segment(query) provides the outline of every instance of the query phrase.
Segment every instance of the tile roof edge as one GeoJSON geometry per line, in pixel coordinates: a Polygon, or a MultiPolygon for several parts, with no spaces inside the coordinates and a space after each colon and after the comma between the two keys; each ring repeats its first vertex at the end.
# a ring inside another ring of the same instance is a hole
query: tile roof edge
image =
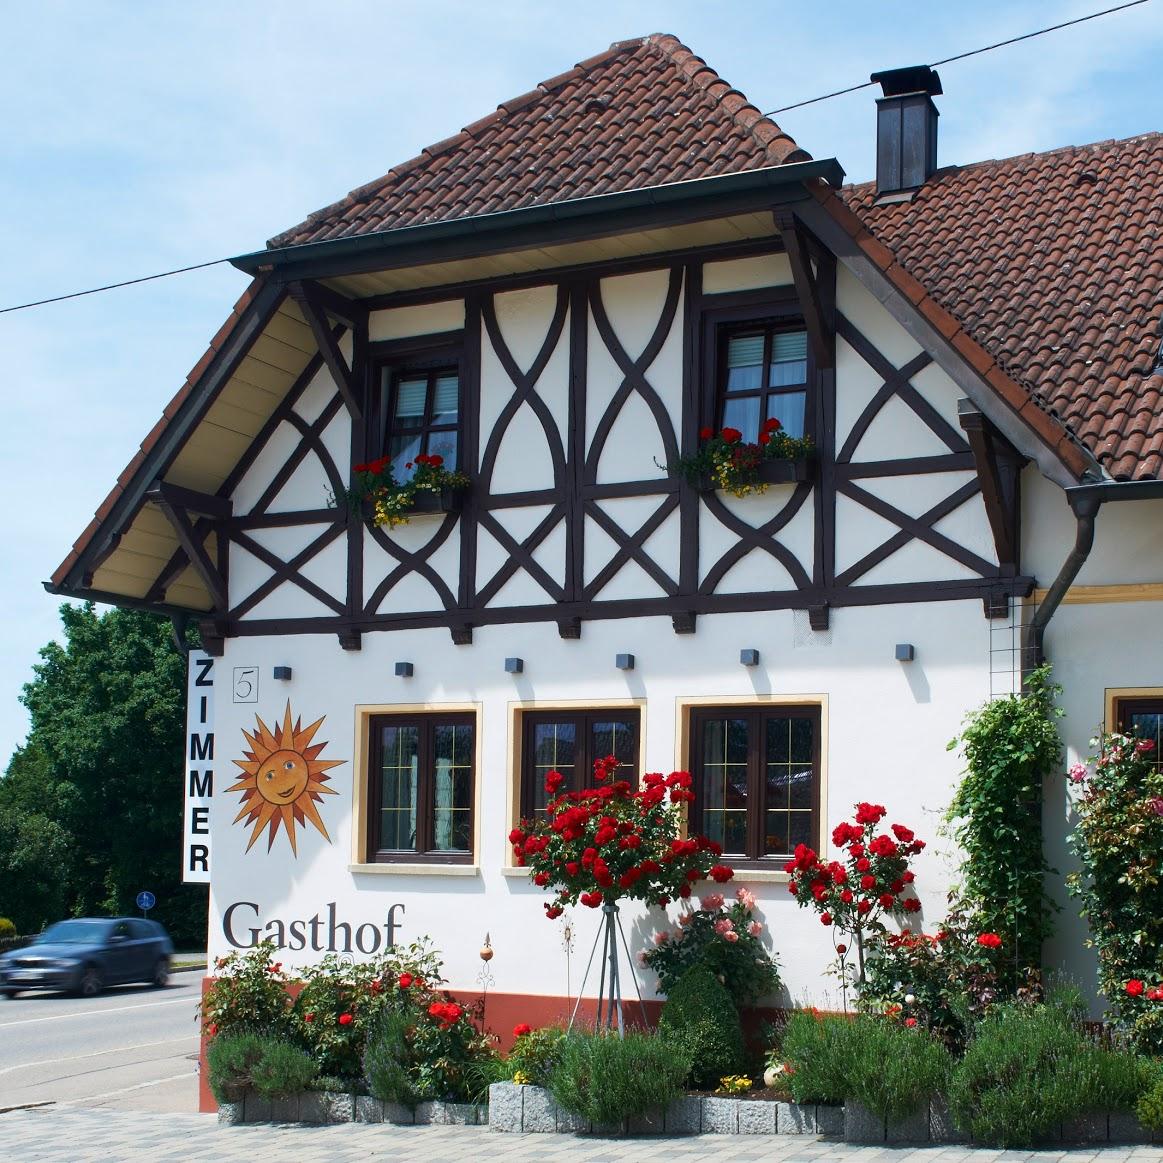
{"type": "Polygon", "coordinates": [[[673,62],[686,77],[687,83],[724,107],[737,125],[752,138],[775,164],[812,160],[812,155],[797,144],[794,139],[746,98],[741,91],[732,87],[712,68],[672,34],[658,33],[644,39],[673,62]],[[725,99],[733,95],[738,98],[734,109],[727,104],[725,99]],[[789,148],[781,150],[775,146],[777,142],[786,142],[789,148]],[[712,91],[714,87],[722,85],[724,90],[716,94],[712,91]]]}
{"type": "Polygon", "coordinates": [[[118,477],[116,482],[98,507],[95,515],[51,577],[52,585],[59,587],[89,547],[111,509],[124,493],[131,477],[139,468],[181,406],[195,389],[214,357],[235,331],[266,280],[263,275],[254,277],[235,304],[230,314],[218,330],[204,353],[194,365],[181,386],[164,408],[162,414],[118,477]]]}
{"type": "Polygon", "coordinates": [[[811,194],[850,237],[884,277],[922,313],[927,321],[943,335],[989,389],[1007,405],[1079,480],[1098,465],[1095,456],[1058,418],[1050,414],[1031,387],[1014,379],[994,356],[965,329],[959,321],[930,294],[923,284],[872,231],[836,191],[822,183],[806,183],[811,194]]]}
{"type": "Polygon", "coordinates": [[[434,158],[471,141],[511,115],[621,54],[648,47],[673,64],[691,89],[726,107],[727,113],[741,130],[749,135],[775,165],[812,160],[812,155],[798,146],[794,140],[677,38],[668,32],[614,42],[608,49],[575,64],[573,68],[542,81],[530,91],[500,103],[495,110],[462,128],[460,132],[422,149],[419,154],[394,166],[386,173],[353,189],[345,197],[309,214],[299,223],[267,240],[267,249],[280,249],[310,226],[354,208],[362,202],[383,191],[394,181],[434,158]],[[723,100],[733,95],[738,99],[729,106],[723,100]]]}
{"type": "MultiPolygon", "coordinates": [[[[1109,138],[1089,143],[1065,145],[1042,151],[1029,151],[1000,158],[978,160],[961,164],[954,163],[941,166],[933,173],[935,177],[994,167],[1001,167],[1059,157],[1067,157],[1090,151],[1108,150],[1114,147],[1129,145],[1158,139],[1163,144],[1163,131],[1149,131],[1124,138],[1109,138]]],[[[871,189],[875,184],[874,179],[865,182],[845,184],[840,190],[841,194],[871,189]]]]}

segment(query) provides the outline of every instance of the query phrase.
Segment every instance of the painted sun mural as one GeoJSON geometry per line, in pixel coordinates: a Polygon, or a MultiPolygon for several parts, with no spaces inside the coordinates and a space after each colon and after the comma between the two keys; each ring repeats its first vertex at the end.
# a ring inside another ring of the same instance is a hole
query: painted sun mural
{"type": "Polygon", "coordinates": [[[346,761],[340,760],[322,760],[318,758],[327,743],[311,743],[326,716],[303,728],[300,719],[293,720],[289,700],[282,723],[273,731],[256,715],[257,728],[252,732],[242,729],[250,750],[244,750],[245,760],[232,760],[245,773],[227,792],[242,792],[242,806],[233,822],[245,821],[253,827],[246,851],[250,851],[264,830],[268,828],[268,852],[272,848],[280,826],[284,829],[293,853],[297,856],[296,825],[310,822],[330,844],[330,837],[316,807],[324,795],[339,794],[327,785],[329,778],[324,772],[346,761]]]}

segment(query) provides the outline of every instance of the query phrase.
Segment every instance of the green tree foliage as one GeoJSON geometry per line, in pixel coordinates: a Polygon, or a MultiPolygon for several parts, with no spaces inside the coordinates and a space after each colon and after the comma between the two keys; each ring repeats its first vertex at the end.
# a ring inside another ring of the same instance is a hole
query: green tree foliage
{"type": "Polygon", "coordinates": [[[954,836],[965,851],[963,896],[978,928],[1005,936],[1013,956],[1011,987],[1019,984],[1027,970],[1040,967],[1042,942],[1052,931],[1052,906],[1044,890],[1044,876],[1049,869],[1043,855],[1041,820],[1042,779],[1056,769],[1063,751],[1055,720],[1063,714],[1053,703],[1061,689],[1051,682],[1048,665],[1029,674],[1023,694],[994,699],[967,716],[960,735],[949,747],[961,746],[968,767],[949,810],[954,836]]]}
{"type": "Polygon", "coordinates": [[[139,612],[116,609],[99,615],[91,604],[60,607],[65,642],[46,645],[21,698],[31,715],[31,729],[25,746],[16,752],[0,785],[0,911],[31,930],[58,916],[133,912],[136,893],[145,888],[155,893],[159,905],[151,916],[167,925],[179,944],[205,940],[206,889],[180,884],[185,671],[185,659],[174,647],[166,620],[139,612]]]}

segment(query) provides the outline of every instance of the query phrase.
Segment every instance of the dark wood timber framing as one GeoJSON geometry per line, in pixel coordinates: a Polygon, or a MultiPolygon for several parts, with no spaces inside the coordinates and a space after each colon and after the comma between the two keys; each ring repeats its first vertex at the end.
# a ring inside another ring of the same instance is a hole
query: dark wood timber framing
{"type": "Polygon", "coordinates": [[[471,644],[475,626],[554,622],[562,639],[580,638],[587,619],[668,616],[675,633],[695,633],[699,614],[804,609],[814,630],[827,629],[832,607],[978,598],[993,610],[1033,587],[1017,562],[1017,474],[1022,458],[979,414],[963,412],[959,431],[911,383],[932,360],[924,353],[898,367],[836,310],[835,259],[795,214],[773,211],[777,235],[762,241],[612,262],[372,300],[384,308],[463,298],[464,330],[378,344],[368,341],[369,301],[354,302],[317,283],[297,280],[291,287],[320,349],[215,498],[189,496],[160,483],[150,497],[166,512],[182,545],[151,587],[145,606],[160,609],[167,590],[191,563],[215,602],[200,624],[204,640],[219,650],[224,636],[334,632],[345,649],[359,649],[362,633],[442,625],[458,644],[471,644]],[[699,428],[715,418],[717,327],[774,315],[802,321],[809,337],[807,427],[818,447],[810,479],[775,488],[743,508],[667,473],[614,482],[600,472],[602,456],[625,409],[635,402],[668,464],[697,449],[699,428]],[[454,350],[460,378],[460,467],[472,481],[460,509],[426,521],[424,542],[368,525],[341,503],[290,512],[270,511],[292,476],[311,457],[341,502],[354,464],[381,455],[384,423],[378,412],[380,366],[389,361],[434,348],[454,350]],[[641,351],[629,351],[607,309],[602,279],[644,271],[666,272],[657,317],[641,351]],[[855,461],[856,447],[882,408],[895,398],[908,406],[946,450],[905,460],[855,461]],[[531,410],[552,466],[552,485],[518,491],[494,492],[501,445],[521,410],[531,410]],[[551,317],[532,362],[523,367],[505,340],[495,301],[503,291],[541,286],[553,290],[551,317]],[[795,285],[726,294],[704,292],[704,262],[787,253],[795,285]],[[883,381],[841,447],[836,447],[836,346],[839,336],[883,381]],[[913,540],[927,544],[974,574],[963,580],[868,584],[863,576],[913,540]],[[836,499],[840,494],[897,527],[894,535],[841,571],[836,570],[836,499]],[[975,479],[938,497],[917,517],[879,498],[867,483],[879,478],[973,471],[975,479]],[[935,528],[943,518],[980,492],[983,497],[1001,564],[996,566],[935,528]],[[297,437],[247,513],[233,513],[228,499],[277,430],[297,437]],[[486,344],[510,389],[490,430],[481,432],[481,357],[486,344]],[[655,364],[669,339],[682,342],[681,415],[666,402],[655,364]],[[343,593],[311,580],[307,566],[339,538],[344,538],[347,565],[343,593]],[[260,617],[262,601],[289,583],[321,610],[316,616],[260,617]],[[729,575],[749,554],[770,562],[770,584],[748,593],[723,590],[729,575]],[[228,585],[230,549],[243,550],[270,572],[243,594],[228,585]],[[554,356],[568,359],[567,415],[552,408],[539,383],[554,356]],[[306,387],[324,366],[335,384],[335,396],[309,421],[295,409],[306,387]],[[596,413],[587,392],[588,368],[600,356],[618,369],[612,395],[596,413]],[[281,556],[259,540],[262,529],[314,526],[299,552],[281,556]],[[609,587],[629,566],[658,588],[654,597],[606,597],[609,587]],[[405,581],[425,583],[432,593],[431,609],[402,610],[392,600],[405,581]],[[813,548],[795,551],[780,538],[798,514],[811,514],[813,548]],[[338,420],[350,421],[349,464],[331,455],[325,433],[338,420]],[[651,540],[669,520],[679,527],[674,561],[651,552],[651,540]],[[522,605],[501,605],[502,591],[518,576],[540,592],[522,605]],[[627,528],[615,502],[624,497],[650,501],[627,528]],[[499,564],[482,573],[482,537],[500,548],[499,564]],[[730,535],[728,547],[708,551],[703,524],[730,535]],[[389,561],[365,577],[370,544],[389,561]],[[519,508],[538,512],[521,527],[507,515],[519,508]],[[545,547],[555,532],[565,546],[550,560],[545,547]],[[453,570],[433,564],[438,550],[455,561],[453,570]],[[345,332],[351,336],[350,359],[339,347],[345,332]]]}
{"type": "MultiPolygon", "coordinates": [[[[231,516],[232,502],[228,499],[204,495],[185,488],[157,481],[147,493],[147,498],[161,510],[171,525],[188,560],[194,568],[211,596],[214,610],[219,614],[224,614],[227,608],[227,584],[223,560],[212,561],[205,546],[205,532],[200,534],[190,519],[191,512],[220,521],[231,516]]],[[[207,532],[214,527],[212,523],[201,527],[207,532]]]]}

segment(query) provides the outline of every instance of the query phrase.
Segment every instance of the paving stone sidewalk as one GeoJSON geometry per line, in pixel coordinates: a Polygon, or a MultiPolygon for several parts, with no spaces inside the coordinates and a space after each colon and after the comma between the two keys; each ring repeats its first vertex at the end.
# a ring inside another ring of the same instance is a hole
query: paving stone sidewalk
{"type": "Polygon", "coordinates": [[[350,1124],[329,1127],[277,1126],[219,1127],[214,1115],[169,1115],[51,1106],[0,1114],[0,1155],[6,1163],[113,1163],[123,1160],[147,1160],[151,1163],[187,1163],[204,1160],[225,1163],[349,1163],[382,1160],[388,1163],[480,1163],[481,1158],[502,1157],[509,1163],[686,1163],[914,1163],[990,1163],[1028,1160],[1049,1163],[1163,1163],[1163,1149],[1157,1146],[1060,1148],[1029,1152],[951,1147],[857,1147],[823,1139],[786,1137],[701,1136],[690,1138],[605,1139],[587,1136],[501,1135],[477,1127],[405,1127],[350,1124]]]}

